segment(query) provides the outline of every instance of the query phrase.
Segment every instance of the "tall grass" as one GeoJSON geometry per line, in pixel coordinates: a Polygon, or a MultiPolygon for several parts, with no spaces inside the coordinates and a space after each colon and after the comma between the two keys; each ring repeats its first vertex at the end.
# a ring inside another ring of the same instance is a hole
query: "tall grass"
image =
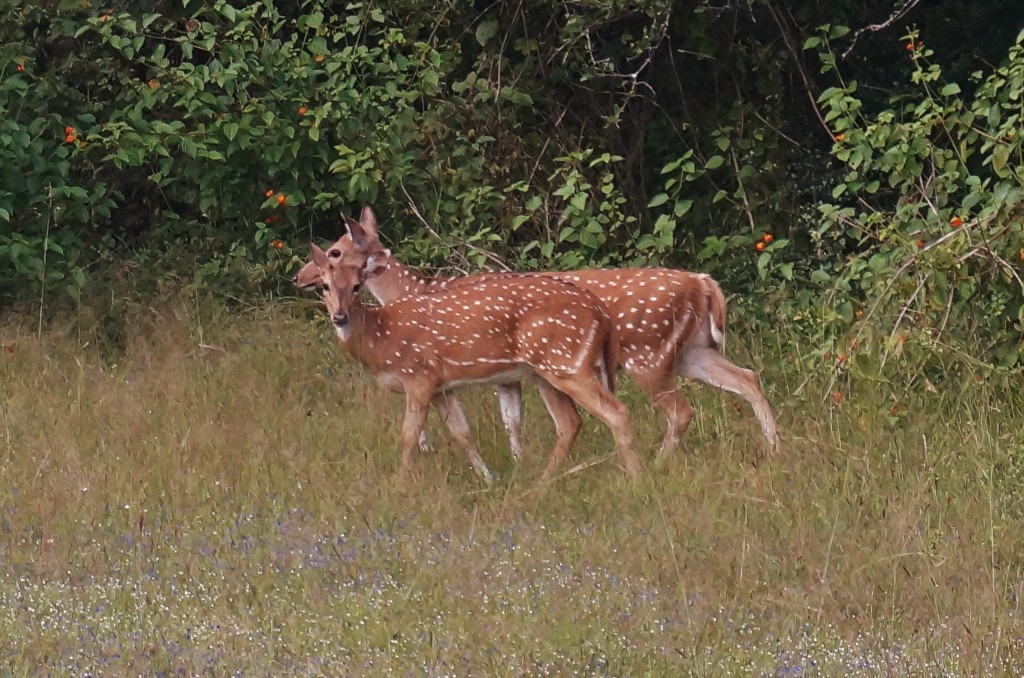
{"type": "Polygon", "coordinates": [[[981,382],[903,402],[896,414],[874,388],[847,393],[839,404],[813,397],[828,385],[789,370],[784,339],[767,340],[737,362],[760,365],[767,394],[780,412],[781,449],[763,459],[759,429],[744,402],[702,386],[687,386],[698,414],[678,453],[656,468],[652,461],[663,429],[659,416],[627,382],[620,393],[631,409],[646,469],[630,486],[613,464],[611,435],[590,418],[559,481],[545,488],[536,484],[555,436],[535,393],[527,395],[525,460],[512,465],[494,400],[485,388],[469,392],[465,400],[486,461],[502,475],[493,488],[482,485],[433,417],[430,430],[439,450],[421,457],[411,481],[394,475],[402,402],[379,388],[333,344],[329,330],[299,307],[282,305],[232,312],[177,303],[132,314],[121,347],[112,351],[74,322],[36,334],[30,325],[9,321],[0,338],[14,349],[0,358],[0,675],[679,675],[1024,674],[1019,601],[1024,593],[1024,416],[1021,397],[981,382]]]}

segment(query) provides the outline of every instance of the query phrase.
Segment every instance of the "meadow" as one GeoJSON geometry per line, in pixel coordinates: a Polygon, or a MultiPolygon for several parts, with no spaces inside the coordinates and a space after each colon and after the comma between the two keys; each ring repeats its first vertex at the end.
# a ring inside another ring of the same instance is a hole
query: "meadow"
{"type": "Polygon", "coordinates": [[[782,445],[768,455],[746,402],[702,385],[685,386],[697,412],[680,450],[660,464],[653,463],[663,426],[657,413],[623,377],[619,393],[630,407],[645,469],[634,485],[615,467],[609,432],[589,416],[563,472],[550,486],[537,483],[553,439],[553,428],[534,391],[527,387],[524,460],[513,465],[491,392],[479,387],[463,398],[485,459],[501,478],[491,487],[480,482],[432,413],[429,428],[438,450],[419,456],[412,478],[396,475],[401,400],[385,392],[333,342],[330,329],[308,303],[287,301],[234,310],[177,300],[126,311],[115,342],[84,317],[58,318],[40,329],[29,319],[0,319],[0,324],[0,556],[0,676],[317,676],[507,676],[542,675],[645,676],[1024,675],[1024,484],[1024,398],[1005,385],[965,377],[895,404],[875,384],[858,385],[833,402],[828,370],[808,378],[789,362],[801,349],[779,336],[730,336],[729,357],[758,371],[779,419],[782,445]]]}

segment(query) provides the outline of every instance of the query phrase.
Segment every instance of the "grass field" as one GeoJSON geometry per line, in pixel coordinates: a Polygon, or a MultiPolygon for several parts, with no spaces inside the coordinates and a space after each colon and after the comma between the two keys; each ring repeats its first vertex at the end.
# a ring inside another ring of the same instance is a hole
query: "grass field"
{"type": "Polygon", "coordinates": [[[677,454],[658,467],[651,462],[663,429],[658,416],[623,378],[620,393],[630,406],[645,469],[633,486],[613,464],[611,435],[589,418],[562,477],[549,487],[536,484],[554,438],[550,420],[528,388],[523,464],[512,466],[494,398],[487,389],[470,390],[464,399],[486,460],[502,477],[492,488],[482,485],[432,414],[430,429],[439,451],[420,457],[412,480],[395,475],[401,400],[384,392],[332,342],[330,330],[295,304],[279,304],[234,315],[177,303],[129,314],[121,348],[111,349],[73,319],[40,332],[9,319],[0,334],[0,440],[0,676],[247,675],[611,676],[726,675],[1024,675],[1024,484],[1024,400],[987,383],[947,386],[895,406],[870,384],[823,404],[827,374],[797,391],[806,376],[791,369],[778,339],[730,338],[733,359],[761,370],[766,393],[778,411],[783,444],[775,454],[758,462],[763,442],[747,404],[701,385],[686,386],[698,413],[677,454]]]}

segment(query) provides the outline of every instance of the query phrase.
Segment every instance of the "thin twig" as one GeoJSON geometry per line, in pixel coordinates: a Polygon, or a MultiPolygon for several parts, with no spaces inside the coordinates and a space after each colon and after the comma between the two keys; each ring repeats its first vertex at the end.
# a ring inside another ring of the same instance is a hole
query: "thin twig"
{"type": "MultiPolygon", "coordinates": [[[[400,187],[407,200],[409,208],[413,211],[414,216],[421,222],[431,236],[443,243],[444,239],[434,230],[421,214],[404,185],[404,182],[400,180],[400,187]]],[[[495,254],[485,249],[475,246],[463,239],[460,243],[467,248],[482,255],[505,272],[510,272],[513,270],[508,265],[495,254]]],[[[463,254],[457,253],[463,264],[468,268],[470,267],[470,262],[463,254]]]]}
{"type": "Polygon", "coordinates": [[[858,30],[853,34],[851,44],[841,56],[845,59],[852,51],[861,34],[867,31],[877,32],[886,28],[904,16],[917,4],[919,0],[909,0],[904,6],[894,12],[886,21],[864,27],[858,30]]]}

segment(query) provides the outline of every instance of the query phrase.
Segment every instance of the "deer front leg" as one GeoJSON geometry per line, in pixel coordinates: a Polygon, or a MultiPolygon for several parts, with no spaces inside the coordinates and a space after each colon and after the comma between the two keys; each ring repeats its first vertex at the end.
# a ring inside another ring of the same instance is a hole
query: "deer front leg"
{"type": "Polygon", "coordinates": [[[513,384],[502,384],[497,387],[501,416],[509,437],[510,451],[514,460],[519,461],[521,457],[521,442],[519,433],[520,429],[522,408],[522,399],[521,384],[515,383],[513,384]]]}
{"type": "Polygon", "coordinates": [[[406,472],[411,469],[412,457],[424,428],[428,414],[429,398],[422,398],[406,389],[406,411],[402,431],[402,444],[400,467],[401,471],[406,472]]]}
{"type": "Polygon", "coordinates": [[[473,467],[489,485],[494,481],[494,477],[482,459],[476,446],[466,417],[459,401],[455,395],[448,392],[434,394],[432,402],[439,412],[450,433],[465,449],[470,462],[473,467]]]}

